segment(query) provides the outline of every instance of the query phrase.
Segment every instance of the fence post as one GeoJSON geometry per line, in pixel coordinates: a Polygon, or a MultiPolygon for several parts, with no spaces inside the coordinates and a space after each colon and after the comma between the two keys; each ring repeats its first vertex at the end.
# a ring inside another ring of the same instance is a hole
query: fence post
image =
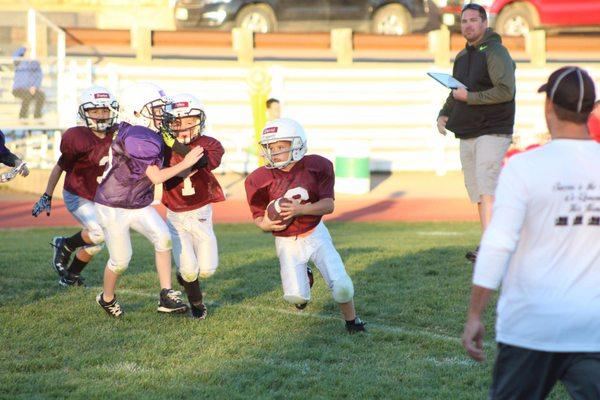
{"type": "Polygon", "coordinates": [[[439,30],[432,31],[428,33],[429,51],[433,54],[434,58],[434,63],[439,66],[446,67],[450,64],[450,31],[446,25],[442,25],[439,30]]]}
{"type": "Polygon", "coordinates": [[[48,142],[49,142],[47,134],[45,132],[41,132],[43,133],[39,136],[40,138],[40,153],[39,157],[40,161],[40,168],[48,168],[47,156],[48,150],[48,142]]]}
{"type": "Polygon", "coordinates": [[[61,131],[56,129],[53,133],[53,149],[52,160],[54,163],[57,162],[60,157],[61,154],[60,149],[61,135],[61,131]]]}
{"type": "Polygon", "coordinates": [[[353,34],[352,29],[346,28],[342,28],[340,29],[332,29],[330,35],[331,49],[336,56],[338,64],[342,66],[347,66],[352,65],[353,61],[353,34]]]}
{"type": "Polygon", "coordinates": [[[65,100],[66,95],[65,84],[65,73],[66,43],[66,38],[65,33],[61,31],[58,33],[57,40],[58,41],[57,46],[57,108],[59,112],[58,119],[59,126],[63,127],[67,126],[68,120],[64,116],[68,114],[61,111],[67,110],[65,100]]]}
{"type": "Polygon", "coordinates": [[[531,64],[538,67],[545,66],[546,62],[546,34],[544,30],[534,30],[526,33],[525,38],[526,50],[530,57],[531,64]]]}
{"type": "Polygon", "coordinates": [[[119,91],[119,74],[118,69],[116,64],[112,62],[109,62],[106,68],[108,86],[109,90],[111,90],[114,95],[118,95],[119,91]]]}
{"type": "Polygon", "coordinates": [[[29,52],[30,58],[34,59],[37,58],[37,40],[36,17],[36,12],[33,8],[29,8],[27,14],[27,40],[29,48],[29,52]]]}
{"type": "Polygon", "coordinates": [[[232,40],[233,50],[236,52],[239,63],[245,65],[250,65],[253,63],[254,53],[253,55],[254,45],[254,33],[250,30],[246,28],[233,28],[232,33],[232,40]]]}
{"type": "Polygon", "coordinates": [[[148,62],[151,60],[152,32],[149,28],[133,23],[130,33],[130,40],[131,46],[136,52],[136,60],[139,62],[148,62]]]}

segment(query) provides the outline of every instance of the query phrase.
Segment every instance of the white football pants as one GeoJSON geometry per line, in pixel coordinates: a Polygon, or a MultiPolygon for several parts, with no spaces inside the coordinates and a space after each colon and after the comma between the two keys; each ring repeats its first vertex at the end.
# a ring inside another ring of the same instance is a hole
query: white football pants
{"type": "Polygon", "coordinates": [[[131,209],[115,208],[95,203],[96,210],[100,224],[103,229],[105,237],[105,242],[108,248],[110,258],[107,265],[112,271],[118,274],[122,273],[127,269],[132,255],[132,251],[130,233],[131,228],[144,236],[154,245],[155,251],[160,252],[171,250],[172,245],[171,240],[167,226],[154,207],[150,206],[139,209],[131,209]]]}
{"type": "Polygon", "coordinates": [[[354,292],[352,282],[346,271],[342,260],[333,243],[330,235],[324,224],[321,221],[310,235],[303,237],[276,237],[275,244],[278,257],[280,261],[280,271],[285,301],[295,304],[301,304],[310,301],[310,289],[307,271],[307,262],[312,261],[319,270],[331,291],[335,301],[339,303],[344,303],[352,300],[354,292]]]}
{"type": "Polygon", "coordinates": [[[212,214],[212,205],[208,204],[200,208],[183,212],[174,212],[167,209],[167,223],[173,242],[173,254],[179,273],[186,282],[194,282],[198,277],[207,278],[214,274],[218,265],[218,253],[217,240],[213,231],[212,214]]]}
{"type": "Polygon", "coordinates": [[[89,232],[90,238],[94,244],[85,246],[83,248],[88,254],[93,256],[102,250],[104,239],[104,234],[97,217],[95,207],[95,203],[82,197],[76,195],[66,190],[63,190],[63,199],[67,209],[80,224],[85,229],[89,232]]]}

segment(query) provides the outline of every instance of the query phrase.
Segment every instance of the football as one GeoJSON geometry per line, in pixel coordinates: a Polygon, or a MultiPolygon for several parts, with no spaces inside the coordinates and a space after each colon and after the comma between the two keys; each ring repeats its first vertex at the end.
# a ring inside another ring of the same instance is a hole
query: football
{"type": "Polygon", "coordinates": [[[287,226],[293,221],[293,218],[290,218],[284,221],[280,214],[281,212],[281,204],[287,204],[292,203],[292,200],[282,197],[271,201],[266,208],[267,212],[268,218],[273,221],[280,221],[287,226]]]}

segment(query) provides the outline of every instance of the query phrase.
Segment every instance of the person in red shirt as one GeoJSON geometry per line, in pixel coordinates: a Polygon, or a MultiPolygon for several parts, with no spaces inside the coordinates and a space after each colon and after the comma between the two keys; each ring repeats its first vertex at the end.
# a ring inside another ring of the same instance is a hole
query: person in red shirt
{"type": "Polygon", "coordinates": [[[70,237],[54,237],[52,244],[54,248],[53,265],[60,278],[59,283],[64,286],[83,285],[83,279],[80,275],[93,256],[102,250],[104,239],[103,231],[97,220],[94,205],[94,197],[109,158],[109,148],[112,142],[118,107],[116,99],[105,87],[93,86],[82,92],[78,113],[81,125],[67,129],[62,137],[60,146],[61,156],[50,174],[45,192],[33,207],[32,214],[35,218],[44,211],[50,216],[52,195],[63,172],[66,172],[63,190],[63,196],[67,209],[84,228],[70,237]],[[67,267],[72,253],[79,248],[70,265],[67,267]]]}
{"type": "MultiPolygon", "coordinates": [[[[203,134],[206,117],[203,106],[195,96],[188,94],[179,94],[171,98],[171,102],[164,107],[163,116],[163,129],[176,140],[190,148],[201,147],[204,151],[196,170],[189,169],[163,183],[162,203],[167,207],[167,223],[173,242],[173,254],[178,270],[177,279],[184,288],[189,301],[192,317],[203,320],[207,314],[203,299],[199,279],[211,277],[215,272],[218,265],[218,250],[216,237],[213,230],[212,217],[212,203],[224,201],[225,197],[222,189],[211,171],[220,165],[224,150],[220,142],[216,139],[203,134]]],[[[165,155],[165,166],[169,167],[180,162],[184,157],[167,147],[165,155]]]]}
{"type": "Polygon", "coordinates": [[[594,108],[588,120],[588,128],[590,136],[597,142],[600,142],[600,100],[595,102],[594,108]]]}
{"type": "Polygon", "coordinates": [[[312,273],[307,270],[308,262],[312,261],[321,273],[332,293],[334,301],[338,303],[346,322],[346,328],[349,333],[365,331],[365,324],[356,314],[353,301],[354,291],[353,283],[346,271],[343,262],[332,241],[330,234],[321,220],[323,215],[331,214],[334,209],[334,174],[332,162],[319,155],[305,155],[307,148],[306,136],[301,125],[293,120],[284,118],[269,122],[263,129],[260,144],[264,154],[266,165],[255,170],[245,179],[245,188],[248,202],[255,224],[265,232],[271,232],[275,237],[276,250],[280,263],[280,272],[285,300],[293,304],[300,310],[304,309],[310,300],[311,278],[312,273]],[[266,209],[270,202],[283,197],[292,200],[287,204],[282,204],[280,216],[284,220],[271,220],[266,209]],[[283,221],[292,219],[289,225],[283,221]]]}

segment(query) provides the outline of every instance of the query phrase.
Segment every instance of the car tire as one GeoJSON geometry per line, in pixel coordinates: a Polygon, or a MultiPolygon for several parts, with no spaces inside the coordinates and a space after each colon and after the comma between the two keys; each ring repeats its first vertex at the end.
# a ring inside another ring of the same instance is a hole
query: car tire
{"type": "Polygon", "coordinates": [[[271,7],[265,4],[255,4],[246,6],[239,11],[236,17],[236,27],[246,27],[257,33],[266,33],[275,31],[277,23],[275,15],[271,7]]]}
{"type": "Polygon", "coordinates": [[[372,19],[371,32],[375,34],[392,35],[401,35],[411,33],[412,17],[406,8],[399,4],[389,4],[378,9],[374,14],[372,19]]]}
{"type": "Polygon", "coordinates": [[[531,5],[524,3],[516,3],[507,6],[502,9],[497,18],[494,25],[494,30],[499,34],[505,36],[523,36],[528,32],[536,29],[539,24],[539,19],[536,11],[531,5]]]}

